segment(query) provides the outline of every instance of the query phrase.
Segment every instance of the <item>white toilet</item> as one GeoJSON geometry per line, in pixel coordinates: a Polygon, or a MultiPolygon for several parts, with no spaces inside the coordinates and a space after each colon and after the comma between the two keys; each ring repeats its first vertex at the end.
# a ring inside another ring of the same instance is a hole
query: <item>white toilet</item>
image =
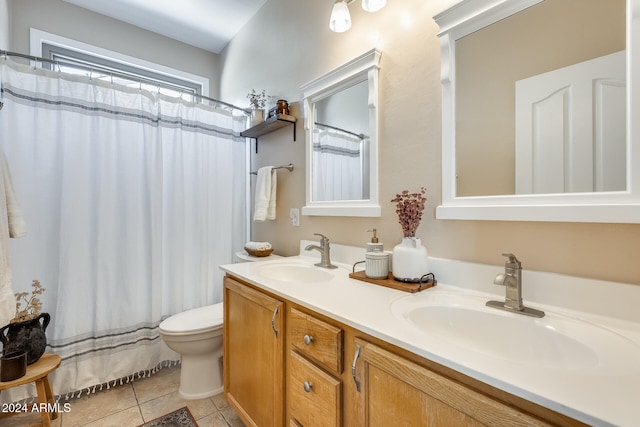
{"type": "MultiPolygon", "coordinates": [[[[213,396],[223,391],[222,371],[223,341],[223,302],[212,305],[189,310],[176,314],[162,321],[159,326],[160,336],[168,347],[181,355],[181,372],[179,394],[183,399],[199,399],[213,396]]],[[[259,258],[250,256],[244,252],[236,252],[235,262],[251,262],[271,260],[280,256],[272,254],[267,257],[259,258]]]]}
{"type": "Polygon", "coordinates": [[[193,309],[178,313],[162,321],[159,326],[160,336],[168,347],[181,355],[181,370],[179,394],[183,399],[199,399],[213,396],[223,391],[222,370],[223,342],[223,302],[212,305],[193,309]]]}

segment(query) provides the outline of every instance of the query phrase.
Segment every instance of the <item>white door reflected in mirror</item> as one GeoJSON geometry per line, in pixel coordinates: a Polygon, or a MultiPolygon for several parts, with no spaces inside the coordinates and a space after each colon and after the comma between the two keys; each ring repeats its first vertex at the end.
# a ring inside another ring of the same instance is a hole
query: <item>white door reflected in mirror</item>
{"type": "Polygon", "coordinates": [[[623,51],[538,75],[516,82],[516,194],[534,194],[575,192],[622,191],[626,189],[626,92],[625,51],[623,51]]]}

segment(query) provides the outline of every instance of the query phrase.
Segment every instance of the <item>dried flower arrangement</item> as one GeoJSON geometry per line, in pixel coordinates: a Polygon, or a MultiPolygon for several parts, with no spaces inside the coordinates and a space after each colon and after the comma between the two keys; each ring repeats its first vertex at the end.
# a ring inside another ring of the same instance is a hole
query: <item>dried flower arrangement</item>
{"type": "Polygon", "coordinates": [[[262,92],[258,93],[253,88],[250,93],[247,94],[247,98],[249,99],[250,104],[253,109],[264,109],[266,105],[267,101],[267,96],[265,90],[262,90],[262,92]]]}
{"type": "Polygon", "coordinates": [[[38,280],[33,280],[32,285],[33,289],[30,294],[26,292],[15,293],[16,301],[16,316],[12,319],[10,323],[14,323],[26,321],[34,319],[40,315],[42,307],[42,303],[38,296],[44,293],[45,289],[38,280]],[[26,304],[25,308],[21,310],[22,300],[26,304]]]}
{"type": "Polygon", "coordinates": [[[416,231],[420,224],[422,218],[422,214],[425,207],[426,198],[424,195],[426,191],[425,187],[421,187],[419,192],[411,193],[407,190],[402,191],[402,193],[396,195],[396,197],[390,201],[396,204],[396,213],[398,214],[399,222],[402,227],[404,237],[415,237],[416,231]]]}

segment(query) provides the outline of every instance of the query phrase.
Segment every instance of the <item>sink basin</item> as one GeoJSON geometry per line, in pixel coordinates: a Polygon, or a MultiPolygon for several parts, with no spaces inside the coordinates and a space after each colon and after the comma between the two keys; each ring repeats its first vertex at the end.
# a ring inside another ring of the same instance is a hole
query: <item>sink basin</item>
{"type": "Polygon", "coordinates": [[[610,373],[640,372],[640,346],[616,332],[583,320],[548,312],[544,318],[539,319],[499,310],[484,306],[487,298],[467,295],[434,293],[425,298],[403,297],[393,302],[391,308],[393,313],[424,334],[490,357],[508,360],[520,364],[574,371],[588,370],[593,373],[600,371],[610,373]]]}
{"type": "Polygon", "coordinates": [[[327,281],[332,279],[333,275],[328,271],[310,264],[294,263],[271,263],[258,266],[255,270],[256,273],[267,278],[286,282],[299,283],[310,283],[327,281]]]}

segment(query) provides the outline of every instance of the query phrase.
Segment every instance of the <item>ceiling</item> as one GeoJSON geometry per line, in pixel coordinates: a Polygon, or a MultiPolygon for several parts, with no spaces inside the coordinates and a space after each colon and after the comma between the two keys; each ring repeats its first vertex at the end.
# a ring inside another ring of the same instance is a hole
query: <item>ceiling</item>
{"type": "Polygon", "coordinates": [[[64,1],[142,28],[218,54],[267,0],[104,0],[64,0],[64,1]]]}

